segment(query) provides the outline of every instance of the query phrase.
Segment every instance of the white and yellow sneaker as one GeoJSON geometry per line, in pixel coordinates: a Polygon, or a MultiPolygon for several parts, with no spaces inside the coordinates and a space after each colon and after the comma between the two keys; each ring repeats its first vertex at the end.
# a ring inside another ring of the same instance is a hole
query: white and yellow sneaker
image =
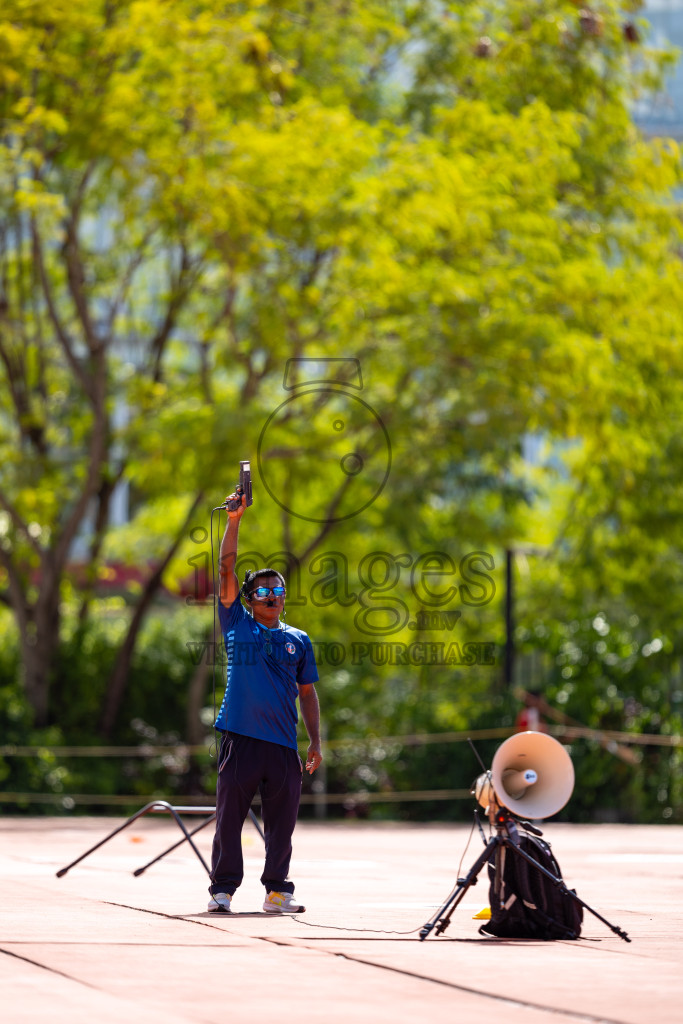
{"type": "Polygon", "coordinates": [[[225,913],[230,913],[231,895],[224,893],[213,893],[208,904],[208,912],[225,913]]]}
{"type": "Polygon", "coordinates": [[[305,906],[296,903],[292,894],[283,892],[270,891],[267,895],[263,905],[263,909],[266,913],[275,914],[295,914],[305,912],[305,906]]]}

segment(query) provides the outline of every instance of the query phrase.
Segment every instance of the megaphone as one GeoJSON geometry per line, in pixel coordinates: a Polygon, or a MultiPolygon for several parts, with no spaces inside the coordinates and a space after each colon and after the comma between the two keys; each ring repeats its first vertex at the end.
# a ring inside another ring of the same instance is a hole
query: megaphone
{"type": "Polygon", "coordinates": [[[521,816],[533,819],[547,818],[563,808],[571,796],[574,786],[574,771],[570,756],[559,742],[546,734],[529,731],[512,736],[499,747],[494,756],[490,773],[485,773],[476,780],[473,792],[479,803],[486,808],[494,801],[521,816]]]}

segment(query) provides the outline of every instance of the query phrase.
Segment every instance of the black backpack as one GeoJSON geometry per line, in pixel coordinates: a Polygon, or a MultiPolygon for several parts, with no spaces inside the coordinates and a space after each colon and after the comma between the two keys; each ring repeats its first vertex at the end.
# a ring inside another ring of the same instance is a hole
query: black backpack
{"type": "MultiPolygon", "coordinates": [[[[478,929],[482,935],[512,938],[526,938],[546,940],[579,938],[583,916],[583,909],[580,903],[562,890],[504,842],[498,849],[500,861],[500,884],[498,884],[493,860],[496,854],[495,848],[488,868],[490,884],[489,897],[492,918],[478,929]]],[[[547,842],[519,830],[520,848],[560,880],[560,868],[547,842]]]]}

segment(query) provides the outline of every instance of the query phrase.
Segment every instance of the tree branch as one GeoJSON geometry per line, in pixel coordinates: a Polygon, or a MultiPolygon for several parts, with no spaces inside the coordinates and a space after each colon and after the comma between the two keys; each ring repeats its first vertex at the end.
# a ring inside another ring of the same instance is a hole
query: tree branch
{"type": "Polygon", "coordinates": [[[112,302],[106,322],[106,328],[107,334],[112,334],[115,320],[121,308],[130,289],[135,274],[144,260],[146,247],[155,233],[155,229],[151,229],[145,235],[138,249],[130,261],[122,277],[120,286],[112,302]]]}
{"type": "Polygon", "coordinates": [[[77,218],[78,212],[76,208],[66,222],[66,236],[62,249],[67,271],[67,279],[69,291],[83,331],[83,335],[88,349],[92,355],[98,350],[101,344],[97,336],[90,313],[85,287],[85,273],[78,238],[78,223],[77,218]]]}
{"type": "Polygon", "coordinates": [[[101,722],[101,730],[105,736],[109,736],[115,724],[125,692],[131,661],[137,638],[144,619],[153,599],[161,584],[164,572],[179,546],[196,510],[205,493],[201,490],[196,496],[181,527],[162,560],[157,565],[147,580],[140,598],[137,604],[124,642],[120,649],[110,677],[101,722]]]}
{"type": "Polygon", "coordinates": [[[30,533],[28,529],[28,525],[11,501],[1,489],[0,492],[0,503],[9,515],[17,530],[21,532],[33,550],[39,557],[43,557],[43,552],[36,539],[30,533]]]}
{"type": "Polygon", "coordinates": [[[171,334],[176,325],[179,313],[200,271],[201,260],[193,264],[185,244],[181,242],[181,262],[177,277],[172,283],[171,294],[163,321],[150,343],[150,349],[153,356],[153,379],[156,384],[161,380],[161,365],[164,352],[171,334]]]}
{"type": "Polygon", "coordinates": [[[93,423],[90,438],[87,475],[79,497],[58,538],[53,547],[55,565],[61,568],[65,565],[70,547],[87,510],[88,503],[97,491],[100,485],[102,476],[101,471],[108,452],[108,418],[106,408],[106,364],[105,349],[100,349],[95,355],[93,362],[92,394],[93,398],[93,423]]]}
{"type": "Polygon", "coordinates": [[[92,403],[94,397],[90,380],[82,363],[75,354],[73,344],[62,322],[57,309],[45,264],[40,236],[35,218],[31,218],[31,226],[34,260],[38,273],[50,320],[70,366],[84,393],[92,403]]]}
{"type": "Polygon", "coordinates": [[[123,474],[125,466],[121,465],[114,479],[107,478],[102,480],[99,488],[97,513],[88,555],[85,585],[83,589],[78,615],[79,628],[83,627],[87,619],[90,604],[94,596],[99,560],[106,532],[112,495],[123,474]]]}

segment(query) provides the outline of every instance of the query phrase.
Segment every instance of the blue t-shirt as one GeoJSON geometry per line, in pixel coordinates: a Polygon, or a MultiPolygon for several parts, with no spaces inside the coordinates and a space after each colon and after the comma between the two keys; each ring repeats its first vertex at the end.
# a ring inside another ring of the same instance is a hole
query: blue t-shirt
{"type": "Polygon", "coordinates": [[[228,608],[219,602],[219,618],[227,655],[227,681],[225,694],[215,724],[216,729],[242,734],[297,749],[297,730],[298,714],[296,704],[299,684],[315,683],[319,678],[311,641],[306,633],[288,625],[271,630],[258,624],[237,598],[228,608]]]}

